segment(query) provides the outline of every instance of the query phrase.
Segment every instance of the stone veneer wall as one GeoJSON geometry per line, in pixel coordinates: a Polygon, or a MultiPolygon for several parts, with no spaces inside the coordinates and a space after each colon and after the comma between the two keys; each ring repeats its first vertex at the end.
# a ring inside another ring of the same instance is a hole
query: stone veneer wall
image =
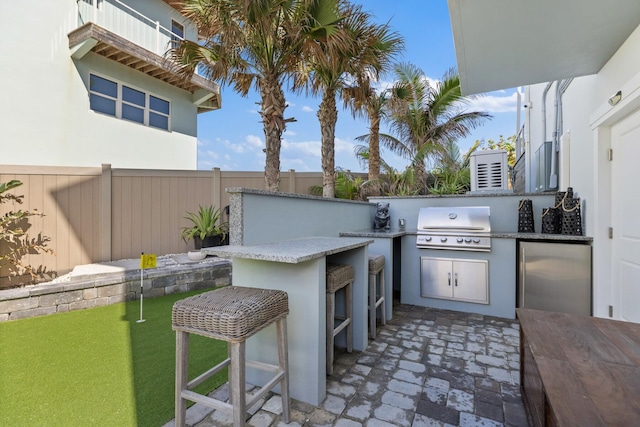
{"type": "MultiPolygon", "coordinates": [[[[22,288],[0,291],[0,322],[108,305],[138,299],[140,292],[140,269],[127,271],[80,276],[63,282],[43,284],[22,288]]],[[[144,298],[152,298],[170,294],[210,288],[231,284],[231,261],[213,258],[197,263],[144,270],[144,298]]]]}

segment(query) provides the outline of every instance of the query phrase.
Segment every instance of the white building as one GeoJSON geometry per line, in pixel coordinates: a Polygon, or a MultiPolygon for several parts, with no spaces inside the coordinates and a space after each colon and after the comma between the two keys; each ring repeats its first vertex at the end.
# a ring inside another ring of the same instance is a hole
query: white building
{"type": "Polygon", "coordinates": [[[563,190],[570,185],[582,200],[586,235],[593,237],[593,312],[595,316],[640,322],[640,189],[637,184],[640,179],[640,2],[636,0],[618,0],[611,2],[596,0],[543,0],[531,1],[495,0],[448,0],[463,93],[470,94],[525,85],[523,159],[526,165],[526,190],[534,191],[543,178],[563,190]],[[547,147],[558,147],[557,159],[551,156],[546,176],[541,176],[536,154],[545,141],[552,141],[547,147]],[[546,122],[546,135],[542,134],[546,122]],[[558,136],[554,142],[556,127],[558,136]]]}
{"type": "Polygon", "coordinates": [[[197,28],[166,1],[155,0],[59,0],[57,1],[4,3],[0,8],[4,40],[0,49],[1,94],[0,113],[0,129],[1,163],[19,165],[97,166],[105,162],[119,168],[197,169],[197,114],[220,108],[220,89],[214,82],[197,75],[188,80],[181,79],[170,62],[164,56],[172,41],[183,37],[197,41],[197,28]]]}

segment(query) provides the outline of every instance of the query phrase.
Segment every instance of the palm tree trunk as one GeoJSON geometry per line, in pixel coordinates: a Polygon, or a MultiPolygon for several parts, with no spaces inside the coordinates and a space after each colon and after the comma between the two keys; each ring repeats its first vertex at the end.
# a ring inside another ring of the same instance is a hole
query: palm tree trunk
{"type": "Polygon", "coordinates": [[[321,148],[323,176],[323,197],[329,198],[333,198],[335,194],[335,148],[334,144],[335,140],[335,131],[338,115],[335,98],[335,91],[331,90],[325,91],[317,114],[321,128],[321,148]]]}
{"type": "Polygon", "coordinates": [[[378,180],[380,175],[380,157],[379,138],[380,118],[379,114],[371,112],[370,115],[370,130],[369,145],[368,180],[378,180]]]}
{"type": "Polygon", "coordinates": [[[280,84],[277,78],[273,76],[265,76],[260,81],[260,89],[262,108],[260,113],[262,118],[265,136],[266,153],[265,170],[265,185],[267,190],[272,191],[278,191],[280,180],[280,159],[281,137],[285,129],[284,112],[286,105],[285,97],[280,84]]]}
{"type": "Polygon", "coordinates": [[[422,160],[412,162],[415,175],[415,183],[419,190],[419,194],[426,194],[427,174],[424,159],[420,159],[422,160]]]}

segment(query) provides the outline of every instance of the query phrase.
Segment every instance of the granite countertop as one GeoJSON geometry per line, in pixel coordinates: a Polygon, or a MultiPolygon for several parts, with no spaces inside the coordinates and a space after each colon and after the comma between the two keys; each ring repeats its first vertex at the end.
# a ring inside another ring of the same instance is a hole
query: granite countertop
{"type": "Polygon", "coordinates": [[[561,241],[592,242],[594,237],[586,236],[557,234],[528,233],[518,232],[491,232],[491,237],[498,238],[512,238],[524,240],[542,240],[561,241]]]}
{"type": "Polygon", "coordinates": [[[388,230],[382,229],[366,229],[343,232],[340,233],[340,236],[353,237],[384,238],[392,238],[399,237],[403,236],[407,234],[407,230],[405,229],[392,228],[388,230]]]}
{"type": "MultiPolygon", "coordinates": [[[[520,239],[525,240],[537,240],[560,241],[589,242],[593,242],[593,237],[587,236],[568,235],[558,234],[526,233],[510,231],[509,232],[493,231],[488,235],[492,238],[520,239]]],[[[351,232],[343,232],[339,234],[342,236],[366,237],[375,238],[388,238],[399,237],[407,235],[418,235],[416,228],[402,230],[392,229],[390,231],[378,230],[358,230],[351,232]]]]}
{"type": "Polygon", "coordinates": [[[202,252],[211,255],[216,255],[223,258],[240,258],[296,264],[349,250],[363,247],[374,242],[370,239],[349,237],[307,237],[309,238],[296,239],[279,242],[267,243],[252,245],[234,245],[203,248],[202,252]]]}

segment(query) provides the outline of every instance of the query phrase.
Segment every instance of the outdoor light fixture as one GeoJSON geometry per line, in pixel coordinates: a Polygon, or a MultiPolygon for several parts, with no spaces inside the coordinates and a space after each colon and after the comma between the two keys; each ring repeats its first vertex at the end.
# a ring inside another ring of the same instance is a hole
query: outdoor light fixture
{"type": "Polygon", "coordinates": [[[622,92],[620,91],[618,91],[615,95],[611,96],[608,100],[609,105],[614,106],[618,104],[622,98],[622,92]]]}

